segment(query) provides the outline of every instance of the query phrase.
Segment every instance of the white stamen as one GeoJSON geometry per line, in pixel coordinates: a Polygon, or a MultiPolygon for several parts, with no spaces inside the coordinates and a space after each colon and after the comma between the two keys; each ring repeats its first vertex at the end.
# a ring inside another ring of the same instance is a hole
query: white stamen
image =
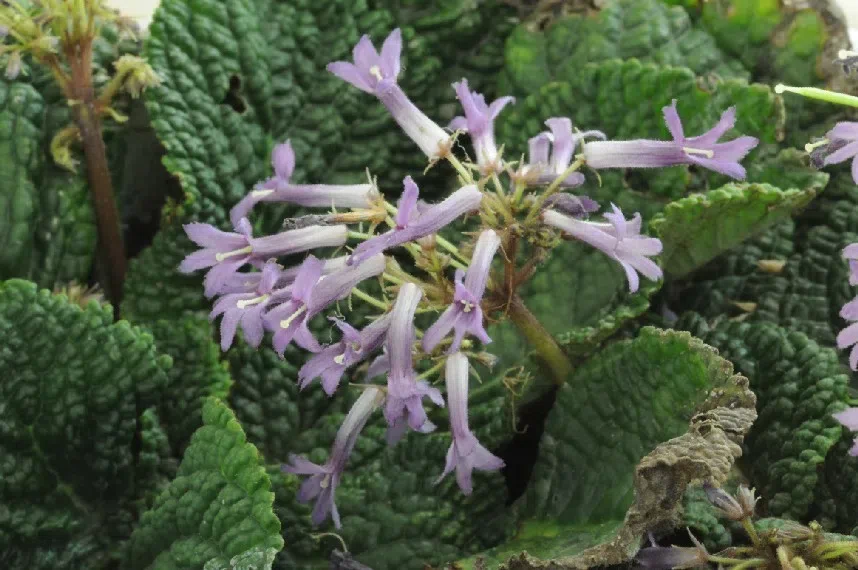
{"type": "Polygon", "coordinates": [[[711,150],[699,149],[688,147],[682,147],[682,149],[686,154],[703,156],[709,159],[713,158],[715,153],[711,150]]]}
{"type": "Polygon", "coordinates": [[[263,198],[275,192],[273,191],[275,190],[255,190],[251,192],[251,196],[254,198],[263,198]]]}
{"type": "Polygon", "coordinates": [[[325,475],[325,476],[320,483],[320,487],[323,489],[327,489],[330,484],[331,480],[331,474],[329,473],[325,475]]]}
{"type": "Polygon", "coordinates": [[[295,319],[306,311],[306,305],[303,305],[286,319],[280,321],[280,327],[283,329],[287,329],[295,319]]]}
{"type": "Polygon", "coordinates": [[[807,143],[804,148],[807,153],[810,153],[817,148],[824,146],[830,143],[830,140],[826,138],[820,141],[813,143],[807,143]]]}
{"type": "Polygon", "coordinates": [[[345,353],[339,355],[334,357],[333,361],[338,365],[343,365],[344,363],[345,357],[345,353]]]}
{"type": "Polygon", "coordinates": [[[262,303],[268,299],[269,295],[266,294],[252,299],[243,300],[239,300],[236,305],[238,309],[243,309],[249,306],[262,303]]]}
{"type": "Polygon", "coordinates": [[[842,60],[858,56],[858,52],[846,50],[840,50],[837,57],[842,60]]]}
{"type": "Polygon", "coordinates": [[[463,310],[465,313],[469,313],[473,309],[474,305],[468,301],[464,300],[460,301],[460,302],[463,306],[463,310]]]}
{"type": "Polygon", "coordinates": [[[383,80],[383,77],[380,70],[379,66],[372,66],[369,71],[371,75],[372,75],[378,79],[379,81],[383,80]]]}
{"type": "Polygon", "coordinates": [[[216,261],[220,262],[228,258],[236,256],[248,254],[252,252],[252,247],[248,245],[247,247],[232,251],[224,253],[218,253],[215,255],[216,261]]]}

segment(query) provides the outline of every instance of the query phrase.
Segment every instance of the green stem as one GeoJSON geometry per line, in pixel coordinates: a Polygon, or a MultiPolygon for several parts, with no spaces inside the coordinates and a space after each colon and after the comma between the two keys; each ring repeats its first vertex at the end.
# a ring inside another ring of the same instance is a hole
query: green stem
{"type": "Polygon", "coordinates": [[[524,304],[523,300],[516,294],[509,304],[509,317],[546,364],[551,372],[557,385],[562,385],[571,373],[573,369],[572,364],[562,349],[551,334],[524,304]]]}
{"type": "Polygon", "coordinates": [[[534,204],[524,223],[529,223],[539,214],[547,199],[554,194],[560,189],[562,183],[565,179],[585,164],[583,158],[578,158],[558,177],[552,183],[534,204]]]}
{"type": "Polygon", "coordinates": [[[386,312],[389,308],[387,304],[371,296],[356,288],[351,291],[351,293],[362,300],[386,312]]]}
{"type": "Polygon", "coordinates": [[[858,107],[858,97],[850,95],[822,89],[810,87],[793,87],[780,84],[775,86],[775,92],[779,94],[786,92],[794,93],[808,98],[815,99],[837,104],[858,107]]]}

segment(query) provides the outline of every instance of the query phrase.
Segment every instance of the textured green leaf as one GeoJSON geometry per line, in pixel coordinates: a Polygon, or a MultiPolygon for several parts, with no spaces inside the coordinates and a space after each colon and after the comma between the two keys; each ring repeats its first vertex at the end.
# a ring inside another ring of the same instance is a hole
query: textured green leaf
{"type": "Polygon", "coordinates": [[[0,229],[0,278],[19,277],[32,279],[41,286],[50,287],[73,280],[85,283],[90,272],[96,236],[95,222],[86,187],[81,177],[59,170],[46,150],[55,131],[46,128],[50,103],[32,84],[4,79],[0,81],[0,161],[4,166],[0,181],[0,211],[4,211],[0,229]]]}
{"type": "Polygon", "coordinates": [[[722,77],[748,78],[749,74],[739,62],[724,54],[709,34],[693,25],[686,11],[678,7],[668,7],[658,0],[612,0],[595,16],[573,14],[551,22],[545,31],[534,31],[530,22],[519,25],[508,39],[505,52],[505,78],[511,82],[514,94],[523,95],[533,93],[550,81],[563,80],[579,72],[583,64],[608,60],[637,58],[644,62],[689,68],[697,75],[715,73],[722,77]]]}
{"type": "Polygon", "coordinates": [[[279,521],[273,512],[274,495],[271,490],[271,482],[261,464],[259,454],[255,447],[246,441],[245,435],[230,409],[217,399],[210,398],[203,408],[203,426],[195,434],[184,456],[176,477],[169,486],[156,500],[151,510],[144,513],[130,540],[125,563],[128,568],[172,568],[216,570],[231,568],[270,568],[275,553],[283,547],[279,521]]]}
{"type": "Polygon", "coordinates": [[[7,566],[15,568],[106,568],[116,554],[117,541],[128,538],[135,518],[135,502],[153,489],[153,475],[164,468],[157,453],[152,456],[152,433],[144,437],[142,451],[137,440],[138,421],[148,422],[144,409],[153,405],[166,384],[170,358],[157,355],[152,337],[125,322],[114,323],[111,309],[92,302],[84,309],[61,296],[54,296],[23,280],[0,281],[0,420],[0,550],[7,566]]]}
{"type": "Polygon", "coordinates": [[[688,334],[645,327],[636,339],[611,344],[580,367],[558,391],[556,404],[549,415],[541,441],[539,457],[521,507],[528,517],[513,541],[487,553],[490,560],[501,561],[513,553],[508,568],[540,567],[527,554],[544,559],[543,564],[566,568],[583,568],[627,562],[638,550],[641,533],[673,518],[688,484],[695,480],[726,481],[734,458],[741,455],[741,440],[755,417],[753,394],[748,390],[746,378],[733,374],[732,366],[712,349],[688,334]]]}
{"type": "Polygon", "coordinates": [[[696,538],[701,541],[710,552],[717,552],[732,545],[732,538],[730,530],[726,527],[726,521],[722,519],[707,497],[705,491],[700,487],[688,489],[683,499],[683,505],[682,520],[696,538]]]}
{"type": "MultiPolygon", "coordinates": [[[[380,415],[363,431],[335,498],[344,526],[339,532],[356,558],[376,570],[417,568],[450,561],[502,542],[512,533],[515,515],[504,510],[506,490],[503,478],[499,473],[474,474],[474,494],[465,498],[451,477],[435,487],[434,481],[441,473],[450,440],[443,417],[435,419],[440,431],[427,435],[414,434],[391,449],[385,445],[385,424],[380,415]]],[[[253,350],[242,343],[229,351],[230,370],[236,381],[230,398],[251,441],[257,442],[268,463],[286,463],[289,453],[305,454],[310,460],[324,463],[334,436],[355,396],[344,381],[333,398],[328,398],[317,385],[300,392],[297,385],[298,350],[287,350],[286,359],[281,361],[270,349],[253,350]]],[[[297,477],[272,473],[277,498],[274,506],[282,524],[286,548],[277,558],[277,568],[326,566],[329,550],[342,547],[335,538],[313,539],[309,518],[310,507],[296,503],[297,477]]],[[[495,448],[511,433],[512,423],[506,391],[498,380],[472,386],[470,398],[470,426],[488,448],[495,448]]]]}
{"type": "MultiPolygon", "coordinates": [[[[767,323],[745,323],[724,321],[712,327],[697,316],[687,315],[680,323],[715,347],[748,377],[758,400],[759,418],[746,440],[748,462],[745,466],[746,473],[765,502],[767,511],[771,515],[806,520],[821,507],[836,518],[838,509],[832,504],[821,506],[819,486],[820,472],[828,457],[836,456],[835,446],[844,434],[842,428],[831,415],[847,407],[849,379],[836,351],[822,347],[802,334],[767,323]]],[[[825,521],[847,531],[855,525],[854,513],[841,518],[825,521]]],[[[837,499],[826,497],[828,501],[843,500],[848,494],[837,499]]]]}
{"type": "Polygon", "coordinates": [[[733,183],[703,194],[696,194],[667,205],[663,212],[651,221],[650,227],[661,240],[664,246],[661,258],[665,272],[672,277],[683,277],[735,246],[754,234],[804,208],[816,195],[816,188],[806,191],[798,189],[783,190],[767,184],[737,184],[733,183]]]}
{"type": "MultiPolygon", "coordinates": [[[[499,139],[516,156],[525,151],[528,138],[545,129],[543,121],[551,116],[568,116],[579,129],[598,129],[615,139],[670,139],[661,110],[676,98],[686,132],[690,135],[704,132],[717,122],[722,112],[734,104],[738,108],[735,132],[755,136],[768,143],[773,143],[781,137],[784,119],[782,100],[767,86],[735,80],[715,81],[704,87],[689,69],[643,64],[635,60],[613,61],[579,66],[575,71],[541,88],[500,116],[499,139]]],[[[690,177],[688,167],[683,166],[651,172],[629,171],[625,176],[619,171],[602,173],[602,184],[598,185],[594,177],[577,191],[604,203],[613,202],[622,208],[640,212],[647,218],[661,208],[667,200],[682,198],[688,188],[700,190],[729,182],[725,177],[696,170],[690,177]]],[[[753,152],[746,162],[752,163],[755,156],[753,152]]]]}
{"type": "Polygon", "coordinates": [[[220,359],[220,347],[214,342],[212,326],[208,319],[197,317],[187,317],[177,320],[160,320],[146,325],[151,332],[159,351],[173,358],[173,366],[169,373],[169,383],[165,390],[160,410],[173,449],[179,456],[202,421],[201,411],[207,397],[226,398],[232,381],[225,365],[220,359]]]}

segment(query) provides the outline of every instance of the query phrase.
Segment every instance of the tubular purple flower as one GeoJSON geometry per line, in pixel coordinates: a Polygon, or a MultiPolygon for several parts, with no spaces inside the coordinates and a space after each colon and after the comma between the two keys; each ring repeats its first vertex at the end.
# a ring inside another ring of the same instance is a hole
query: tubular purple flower
{"type": "MultiPolygon", "coordinates": [[[[535,183],[540,184],[549,184],[553,182],[569,168],[576,148],[581,140],[588,138],[606,138],[604,134],[599,131],[588,131],[581,133],[573,133],[572,123],[570,119],[563,117],[554,117],[544,121],[551,131],[541,133],[529,140],[529,164],[526,170],[538,173],[535,183]],[[549,158],[549,148],[552,152],[549,158]]],[[[581,172],[573,172],[561,183],[561,187],[572,187],[581,185],[586,180],[581,172]]]]}
{"type": "Polygon", "coordinates": [[[308,305],[312,294],[321,276],[322,270],[322,262],[313,255],[309,255],[302,264],[294,282],[289,289],[289,298],[268,312],[264,317],[263,321],[266,328],[274,332],[273,345],[278,354],[283,355],[287,346],[294,340],[297,344],[306,350],[316,353],[322,349],[308,328],[308,305]]]}
{"type": "Polygon", "coordinates": [[[204,280],[204,289],[206,297],[212,297],[220,291],[225,283],[243,266],[251,262],[252,247],[250,243],[252,231],[249,221],[243,219],[235,226],[236,232],[224,232],[209,224],[197,223],[184,224],[184,229],[189,238],[203,249],[187,255],[178,268],[183,273],[190,273],[204,268],[211,267],[204,280]]]}
{"type": "Polygon", "coordinates": [[[849,285],[858,285],[858,243],[854,243],[846,246],[842,251],[842,256],[848,261],[850,274],[849,277],[849,285]]]}
{"type": "Polygon", "coordinates": [[[851,323],[839,333],[836,340],[838,349],[844,349],[852,346],[850,354],[849,361],[850,367],[853,371],[858,369],[858,297],[844,305],[840,312],[840,316],[851,323]]]}
{"type": "Polygon", "coordinates": [[[397,27],[385,40],[379,55],[368,36],[363,36],[353,50],[354,63],[338,61],[328,64],[327,68],[330,72],[363,91],[375,95],[385,106],[399,125],[430,159],[435,159],[449,151],[451,143],[451,136],[415,106],[398,85],[396,81],[400,68],[400,58],[402,45],[401,32],[397,27]]]}
{"type": "Polygon", "coordinates": [[[336,390],[343,375],[348,368],[370,357],[373,352],[381,347],[388,329],[391,315],[385,314],[360,331],[340,319],[333,319],[342,333],[342,337],[339,342],[325,347],[318,353],[311,357],[300,369],[298,377],[302,390],[311,384],[315,378],[320,377],[323,390],[330,396],[336,390]]]}
{"type": "Polygon", "coordinates": [[[638,271],[651,280],[659,280],[663,275],[660,267],[648,257],[660,254],[662,247],[660,240],[640,235],[641,223],[640,213],[636,213],[632,219],[626,220],[621,210],[612,203],[613,213],[604,214],[609,223],[596,223],[575,219],[551,210],[543,212],[542,219],[547,225],[557,228],[565,233],[598,249],[621,264],[627,276],[630,292],[636,292],[639,287],[638,271]]]}
{"type": "Polygon", "coordinates": [[[310,254],[302,266],[290,290],[291,298],[268,312],[264,318],[265,327],[274,332],[274,348],[281,356],[290,342],[294,339],[297,344],[306,350],[319,353],[322,349],[310,332],[308,326],[309,321],[331,304],[348,296],[361,281],[380,274],[384,271],[386,263],[383,255],[374,256],[359,265],[347,266],[326,276],[322,277],[322,262],[310,254]]]}
{"type": "Polygon", "coordinates": [[[494,121],[507,104],[514,103],[515,99],[509,96],[502,97],[487,105],[482,94],[470,91],[467,80],[463,78],[460,82],[452,84],[463,107],[464,115],[455,117],[447,127],[452,130],[461,130],[469,134],[473,143],[478,164],[483,175],[501,171],[503,167],[499,160],[494,134],[494,121]]]}
{"type": "Polygon", "coordinates": [[[826,135],[827,146],[826,149],[827,155],[822,163],[825,165],[838,164],[846,161],[852,159],[851,171],[854,182],[858,185],[858,122],[838,122],[826,135]]]}
{"type": "Polygon", "coordinates": [[[457,190],[440,203],[423,207],[419,212],[417,207],[418,188],[409,175],[404,180],[404,192],[398,203],[398,211],[395,228],[385,233],[371,238],[356,247],[348,261],[349,264],[359,263],[365,259],[389,249],[437,232],[465,213],[479,209],[483,194],[473,185],[466,186],[457,190]]]}
{"type": "Polygon", "coordinates": [[[406,283],[400,289],[391,314],[391,319],[386,341],[390,365],[387,387],[388,392],[384,414],[390,428],[388,432],[388,442],[392,444],[400,439],[407,426],[416,431],[427,433],[435,430],[435,425],[429,421],[421,400],[427,396],[438,406],[445,405],[440,391],[423,381],[418,382],[413,367],[412,351],[415,335],[413,321],[416,310],[423,294],[418,286],[412,283],[406,283]]]}
{"type": "Polygon", "coordinates": [[[236,233],[224,232],[209,224],[195,223],[187,224],[183,227],[189,238],[203,248],[188,255],[178,267],[181,272],[188,273],[211,266],[204,279],[204,291],[208,298],[233,287],[236,281],[245,277],[236,277],[240,268],[247,264],[261,265],[270,258],[301,252],[319,247],[344,245],[348,231],[346,225],[330,226],[312,226],[260,238],[253,238],[250,223],[246,218],[242,218],[236,226],[236,233]]]}
{"type": "Polygon", "coordinates": [[[464,494],[468,495],[472,494],[472,473],[474,469],[486,471],[500,470],[505,463],[481,445],[468,426],[468,411],[469,365],[468,360],[463,354],[456,352],[447,358],[445,376],[451,428],[453,440],[447,454],[445,469],[436,484],[455,469],[457,482],[464,494]]]}
{"type": "Polygon", "coordinates": [[[482,311],[480,307],[491,267],[492,260],[501,242],[500,237],[492,230],[486,230],[481,233],[476,244],[470,265],[466,273],[459,269],[455,275],[455,290],[453,303],[447,308],[433,325],[426,330],[422,342],[425,352],[431,352],[451,330],[456,331],[448,353],[457,352],[465,335],[470,334],[476,337],[484,344],[490,343],[491,339],[484,328],[482,311]]]}
{"type": "Polygon", "coordinates": [[[337,247],[345,244],[347,238],[348,230],[347,225],[334,225],[332,226],[310,226],[300,229],[290,230],[273,235],[249,240],[253,254],[256,259],[266,260],[270,258],[299,253],[322,247],[337,247]]]}
{"type": "Polygon", "coordinates": [[[288,464],[282,466],[283,472],[310,477],[301,484],[298,494],[299,501],[303,503],[316,500],[311,516],[314,525],[319,525],[330,515],[336,528],[341,528],[341,522],[335,502],[335,493],[351,453],[362,430],[373,413],[380,405],[384,398],[383,392],[374,386],[365,389],[353,405],[339,429],[335,438],[328,461],[323,465],[318,465],[300,456],[290,455],[288,464]]]}
{"type": "Polygon", "coordinates": [[[658,570],[673,570],[695,568],[706,566],[709,559],[709,555],[704,546],[692,535],[691,537],[696,547],[664,547],[656,546],[641,548],[635,559],[642,568],[658,570]]]}
{"type": "Polygon", "coordinates": [[[737,179],[744,179],[747,175],[745,169],[739,162],[760,142],[755,137],[743,136],[728,142],[722,143],[716,142],[728,131],[735,126],[736,110],[732,107],[723,113],[718,123],[706,133],[692,138],[685,138],[682,124],[676,108],[676,99],[672,104],[663,108],[664,119],[673,138],[672,142],[642,139],[627,141],[600,141],[585,143],[584,154],[588,166],[595,169],[614,168],[657,168],[685,164],[694,164],[737,179]]]}
{"type": "MultiPolygon", "coordinates": [[[[262,276],[262,272],[250,272],[248,273],[236,273],[226,280],[222,288],[217,294],[252,293],[257,290],[262,276]]],[[[282,289],[293,283],[301,266],[296,266],[285,268],[279,267],[278,277],[273,289],[282,289]]],[[[341,256],[333,258],[326,259],[323,263],[322,275],[327,275],[339,269],[345,267],[348,256],[341,256]]]]}
{"type": "Polygon", "coordinates": [[[295,165],[295,155],[289,140],[284,143],[277,145],[272,152],[272,162],[275,172],[275,176],[266,181],[246,195],[230,212],[230,219],[235,224],[242,218],[247,216],[254,206],[260,202],[285,202],[307,207],[340,208],[363,208],[371,205],[375,192],[373,185],[369,184],[341,185],[325,185],[321,184],[301,185],[289,184],[295,165]]]}
{"type": "MultiPolygon", "coordinates": [[[[835,414],[832,416],[848,430],[854,432],[858,432],[858,407],[852,407],[835,414]]],[[[856,436],[853,447],[849,451],[850,455],[858,457],[858,436],[856,436]]]]}
{"type": "Polygon", "coordinates": [[[244,332],[244,338],[249,345],[256,348],[261,344],[264,334],[263,314],[272,300],[277,299],[272,293],[280,275],[280,265],[270,260],[265,265],[260,273],[253,292],[233,293],[222,296],[215,304],[209,318],[213,320],[223,314],[220,327],[221,337],[221,347],[224,352],[231,346],[237,327],[240,325],[244,332]]]}

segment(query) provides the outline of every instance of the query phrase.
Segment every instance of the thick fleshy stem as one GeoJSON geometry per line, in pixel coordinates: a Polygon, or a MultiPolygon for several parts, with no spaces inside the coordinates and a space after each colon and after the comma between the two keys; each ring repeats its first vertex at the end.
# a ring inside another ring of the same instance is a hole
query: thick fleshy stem
{"type": "Polygon", "coordinates": [[[92,39],[86,39],[75,45],[64,46],[65,54],[71,73],[66,95],[69,100],[75,102],[72,106],[73,118],[80,132],[86,162],[89,187],[95,211],[99,241],[99,251],[104,277],[104,288],[108,299],[113,306],[114,315],[118,317],[127,264],[119,215],[108,164],[92,74],[92,39]]]}
{"type": "Polygon", "coordinates": [[[540,322],[526,306],[520,296],[514,295],[508,305],[508,312],[510,320],[512,321],[545,363],[551,372],[557,385],[561,385],[566,382],[573,369],[572,363],[551,334],[540,322]]]}

